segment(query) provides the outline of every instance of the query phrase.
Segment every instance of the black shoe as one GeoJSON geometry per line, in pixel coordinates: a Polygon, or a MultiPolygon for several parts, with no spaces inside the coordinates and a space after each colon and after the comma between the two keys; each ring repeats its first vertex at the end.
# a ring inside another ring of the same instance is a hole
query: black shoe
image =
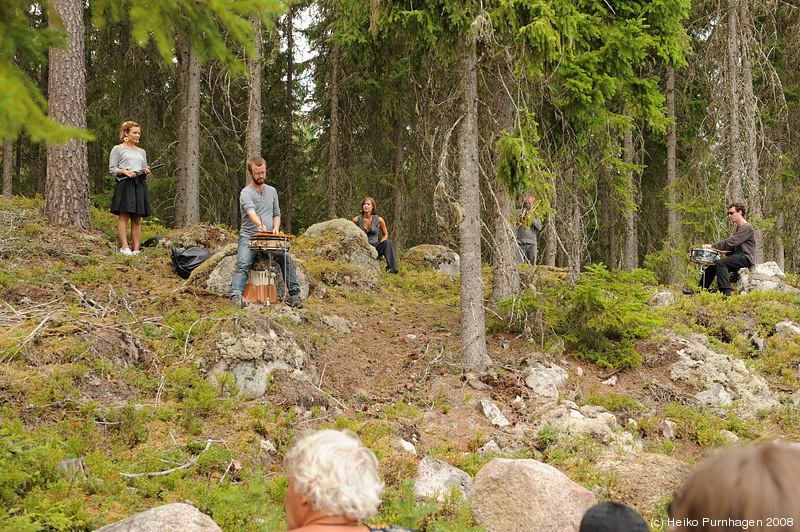
{"type": "Polygon", "coordinates": [[[233,294],[235,295],[231,295],[231,305],[238,308],[243,308],[243,300],[242,296],[238,294],[233,294]]]}
{"type": "Polygon", "coordinates": [[[291,307],[301,309],[303,308],[303,304],[299,294],[290,294],[286,301],[287,304],[291,307]]]}
{"type": "Polygon", "coordinates": [[[723,299],[727,299],[731,296],[731,292],[729,290],[728,292],[724,292],[722,293],[722,297],[723,299]]]}
{"type": "Polygon", "coordinates": [[[695,291],[692,289],[687,287],[682,289],[682,293],[686,295],[691,295],[695,294],[695,291]]]}

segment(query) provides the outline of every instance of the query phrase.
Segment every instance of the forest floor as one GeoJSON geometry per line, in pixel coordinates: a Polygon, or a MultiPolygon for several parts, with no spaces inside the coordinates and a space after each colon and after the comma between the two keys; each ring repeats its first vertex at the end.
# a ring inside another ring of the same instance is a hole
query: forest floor
{"type": "MultiPolygon", "coordinates": [[[[568,385],[559,389],[560,399],[606,407],[624,427],[632,418],[638,425],[635,436],[642,450],[670,458],[678,471],[668,484],[676,488],[691,468],[721,441],[710,433],[729,428],[745,442],[799,437],[800,415],[791,401],[752,420],[738,420],[732,413],[717,415],[687,406],[651,384],[670,381],[666,371],[679,355],[663,347],[662,332],[645,337],[634,344],[643,362],[633,369],[602,368],[577,356],[576,346],[563,340],[540,314],[515,315],[496,308],[487,315],[487,351],[495,366],[483,375],[464,375],[460,362],[458,282],[451,277],[402,265],[400,275],[382,274],[375,292],[362,292],[331,286],[315,289],[299,311],[280,303],[232,308],[228,298],[193,288],[174,273],[168,249],[148,248],[132,258],[117,253],[115,217],[93,208],[92,227],[84,231],[48,225],[39,200],[0,200],[0,427],[0,451],[20,445],[27,453],[0,454],[2,469],[39,466],[41,474],[20,484],[14,493],[0,492],[0,523],[54,521],[54,514],[70,523],[64,530],[88,530],[160,504],[190,500],[226,530],[276,530],[283,525],[281,497],[286,488],[281,456],[299,433],[320,427],[352,428],[377,452],[389,491],[382,516],[429,530],[467,530],[473,527],[463,500],[415,510],[404,482],[413,478],[420,457],[436,456],[474,475],[489,458],[475,451],[493,439],[511,456],[545,460],[604,499],[619,500],[637,508],[648,518],[662,517],[670,496],[663,484],[601,470],[597,463],[611,452],[597,441],[569,441],[537,428],[538,415],[556,400],[536,396],[524,383],[531,362],[554,362],[570,372],[568,385]],[[291,371],[274,372],[263,398],[243,398],[229,378],[203,378],[219,357],[217,342],[223,333],[271,335],[298,346],[308,357],[304,380],[291,371]],[[508,429],[493,427],[477,409],[480,399],[495,401],[512,424],[508,429]],[[56,474],[54,461],[78,459],[82,475],[56,474]],[[171,475],[129,478],[121,473],[159,472],[194,461],[192,466],[171,475]],[[680,428],[675,438],[665,438],[655,426],[668,417],[680,428]],[[416,456],[400,449],[396,443],[401,438],[416,445],[416,456]],[[615,375],[615,385],[602,383],[615,375]]],[[[788,396],[797,389],[798,344],[783,344],[782,351],[758,355],[735,339],[725,344],[697,322],[699,304],[714,316],[731,316],[730,308],[708,294],[676,305],[667,327],[705,333],[754,365],[776,391],[788,396]]],[[[532,293],[562,283],[563,271],[526,271],[532,293]]],[[[781,316],[800,321],[800,304],[785,298],[779,301],[781,316]]],[[[734,312],[752,316],[765,301],[742,298],[734,312]]],[[[145,227],[144,239],[167,230],[153,224],[145,227]]],[[[485,283],[491,287],[491,271],[485,270],[485,283]]]]}

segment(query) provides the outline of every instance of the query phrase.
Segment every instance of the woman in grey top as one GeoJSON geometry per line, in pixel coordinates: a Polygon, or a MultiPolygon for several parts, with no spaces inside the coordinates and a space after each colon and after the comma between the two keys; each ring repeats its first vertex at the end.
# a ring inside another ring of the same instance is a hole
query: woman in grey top
{"type": "Polygon", "coordinates": [[[116,188],[111,203],[111,212],[119,215],[118,224],[118,232],[121,245],[120,253],[127,255],[138,254],[141,240],[141,217],[151,215],[151,206],[145,176],[151,172],[147,164],[146,151],[136,146],[141,136],[141,130],[140,125],[132,121],[127,121],[122,124],[120,132],[120,139],[124,142],[112,148],[109,159],[109,171],[117,180],[116,188]],[[131,220],[131,235],[133,242],[133,252],[129,246],[127,236],[127,221],[131,220]]]}

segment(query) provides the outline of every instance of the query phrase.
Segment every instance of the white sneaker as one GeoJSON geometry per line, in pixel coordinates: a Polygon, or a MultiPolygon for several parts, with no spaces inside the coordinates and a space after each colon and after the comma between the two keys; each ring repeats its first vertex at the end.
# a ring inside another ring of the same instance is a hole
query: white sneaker
{"type": "Polygon", "coordinates": [[[136,250],[131,252],[132,255],[136,255],[140,254],[140,250],[136,250]]]}
{"type": "Polygon", "coordinates": [[[126,255],[133,255],[133,252],[129,249],[131,248],[121,248],[120,251],[121,254],[126,255]]]}

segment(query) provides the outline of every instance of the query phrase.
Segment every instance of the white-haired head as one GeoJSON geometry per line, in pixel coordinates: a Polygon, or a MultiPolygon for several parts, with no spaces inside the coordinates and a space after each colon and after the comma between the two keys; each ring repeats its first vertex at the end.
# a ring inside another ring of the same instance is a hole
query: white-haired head
{"type": "Polygon", "coordinates": [[[326,515],[343,516],[359,521],[371,518],[377,514],[384,485],[379,476],[377,460],[372,451],[362,445],[357,436],[350,431],[339,431],[324,429],[303,437],[288,451],[285,458],[288,471],[293,478],[296,493],[309,497],[312,510],[320,511],[326,515]]]}

